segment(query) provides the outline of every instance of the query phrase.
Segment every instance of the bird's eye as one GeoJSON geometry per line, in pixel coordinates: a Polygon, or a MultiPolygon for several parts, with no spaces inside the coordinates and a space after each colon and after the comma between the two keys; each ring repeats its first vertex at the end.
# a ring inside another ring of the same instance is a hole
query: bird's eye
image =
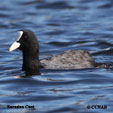
{"type": "Polygon", "coordinates": [[[27,36],[24,36],[24,40],[28,39],[27,38],[27,36]]]}

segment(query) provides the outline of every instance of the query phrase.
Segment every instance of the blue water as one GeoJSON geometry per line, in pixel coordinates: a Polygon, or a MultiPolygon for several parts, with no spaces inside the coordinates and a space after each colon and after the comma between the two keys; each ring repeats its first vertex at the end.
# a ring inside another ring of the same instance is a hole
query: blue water
{"type": "Polygon", "coordinates": [[[104,69],[104,68],[87,69],[73,70],[41,70],[41,75],[34,76],[28,77],[21,77],[25,73],[21,70],[22,62],[22,56],[21,52],[17,50],[13,52],[8,52],[8,49],[15,39],[17,31],[21,29],[29,29],[33,31],[36,35],[39,41],[40,49],[40,59],[42,59],[56,54],[68,50],[77,50],[82,49],[87,50],[90,52],[97,63],[101,63],[110,64],[112,68],[113,60],[113,1],[111,0],[17,0],[4,0],[0,2],[0,113],[113,113],[113,68],[104,69]],[[108,109],[99,109],[87,108],[88,105],[92,106],[95,105],[106,105],[108,109]],[[34,106],[34,109],[23,108],[19,109],[15,108],[8,108],[7,105],[14,106],[34,106]]]}

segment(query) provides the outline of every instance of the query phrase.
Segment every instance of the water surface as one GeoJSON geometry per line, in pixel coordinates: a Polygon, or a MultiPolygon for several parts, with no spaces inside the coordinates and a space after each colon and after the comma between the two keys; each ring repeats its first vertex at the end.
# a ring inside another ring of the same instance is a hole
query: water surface
{"type": "Polygon", "coordinates": [[[3,0],[0,4],[0,111],[3,113],[42,113],[92,113],[112,113],[113,109],[113,68],[112,70],[113,58],[113,2],[110,0],[46,0],[21,0],[17,1],[13,0],[3,0]],[[19,77],[25,74],[21,70],[22,60],[22,56],[21,52],[17,50],[13,52],[8,52],[9,47],[16,38],[16,32],[21,29],[30,29],[35,32],[39,41],[40,49],[40,59],[42,59],[64,51],[69,50],[77,50],[81,49],[88,50],[93,56],[96,62],[110,64],[112,68],[108,69],[101,68],[91,69],[69,70],[41,70],[41,75],[34,76],[28,77],[19,77]],[[8,109],[6,105],[18,106],[16,105],[24,106],[28,105],[30,106],[34,105],[36,109],[8,109]],[[107,109],[87,109],[87,105],[107,105],[107,109]]]}

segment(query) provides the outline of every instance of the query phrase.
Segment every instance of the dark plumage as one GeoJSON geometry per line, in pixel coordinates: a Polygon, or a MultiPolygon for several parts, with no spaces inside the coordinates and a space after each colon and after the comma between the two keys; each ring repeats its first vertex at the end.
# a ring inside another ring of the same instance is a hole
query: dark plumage
{"type": "Polygon", "coordinates": [[[40,61],[41,63],[42,65],[43,63],[44,68],[49,69],[76,69],[87,68],[91,68],[95,67],[95,63],[93,59],[89,53],[88,51],[80,50],[69,50],[54,56],[40,61]]]}
{"type": "Polygon", "coordinates": [[[20,31],[19,32],[19,36],[15,42],[13,43],[9,49],[9,51],[12,51],[16,49],[17,48],[21,50],[23,54],[23,64],[22,69],[26,71],[33,70],[38,70],[43,67],[43,68],[50,69],[76,69],[87,68],[91,68],[95,67],[95,63],[93,59],[88,51],[80,50],[70,50],[59,54],[54,56],[40,61],[39,58],[39,46],[38,41],[34,33],[30,30],[22,30],[20,31]]]}

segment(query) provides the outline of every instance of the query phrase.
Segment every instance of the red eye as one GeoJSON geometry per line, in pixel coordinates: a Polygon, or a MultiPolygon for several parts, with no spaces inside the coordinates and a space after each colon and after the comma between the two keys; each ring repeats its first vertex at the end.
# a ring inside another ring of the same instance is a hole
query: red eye
{"type": "Polygon", "coordinates": [[[24,40],[28,39],[27,38],[27,36],[24,36],[24,40]]]}

